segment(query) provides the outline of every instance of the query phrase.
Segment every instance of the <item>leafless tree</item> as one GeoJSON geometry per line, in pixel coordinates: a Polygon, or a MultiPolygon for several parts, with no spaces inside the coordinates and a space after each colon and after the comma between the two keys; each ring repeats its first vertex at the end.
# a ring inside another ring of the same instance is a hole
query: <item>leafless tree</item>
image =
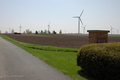
{"type": "Polygon", "coordinates": [[[31,32],[28,28],[26,31],[27,34],[32,34],[32,30],[31,32]]]}
{"type": "Polygon", "coordinates": [[[5,31],[6,35],[8,32],[9,31],[5,31]]]}
{"type": "Polygon", "coordinates": [[[11,33],[13,34],[14,33],[14,29],[12,29],[11,33]]]}

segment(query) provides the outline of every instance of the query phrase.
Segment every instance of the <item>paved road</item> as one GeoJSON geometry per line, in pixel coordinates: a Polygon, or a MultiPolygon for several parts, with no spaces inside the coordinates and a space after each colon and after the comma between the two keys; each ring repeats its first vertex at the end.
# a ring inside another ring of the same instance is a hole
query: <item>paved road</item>
{"type": "Polygon", "coordinates": [[[55,69],[38,59],[22,49],[9,42],[5,40],[0,37],[0,80],[72,80],[72,79],[65,75],[61,73],[55,69]]]}

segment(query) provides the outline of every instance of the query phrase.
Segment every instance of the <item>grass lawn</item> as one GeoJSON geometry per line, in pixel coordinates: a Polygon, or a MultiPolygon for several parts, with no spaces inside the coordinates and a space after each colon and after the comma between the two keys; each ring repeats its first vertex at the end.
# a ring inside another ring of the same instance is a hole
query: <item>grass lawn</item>
{"type": "Polygon", "coordinates": [[[76,57],[77,51],[79,49],[63,48],[48,46],[43,46],[32,44],[25,43],[19,42],[8,37],[4,35],[0,35],[3,38],[20,47],[28,52],[34,56],[38,58],[51,66],[55,68],[64,74],[67,75],[75,80],[95,80],[93,79],[88,77],[81,72],[82,69],[81,68],[77,66],[77,60],[76,62],[77,55],[76,57]]]}

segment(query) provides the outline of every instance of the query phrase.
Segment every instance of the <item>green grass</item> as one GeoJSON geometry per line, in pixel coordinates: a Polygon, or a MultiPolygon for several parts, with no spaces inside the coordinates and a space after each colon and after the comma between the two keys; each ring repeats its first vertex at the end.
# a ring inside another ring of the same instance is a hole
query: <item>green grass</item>
{"type": "Polygon", "coordinates": [[[76,54],[77,54],[78,49],[66,48],[57,47],[47,46],[43,46],[39,45],[31,44],[20,42],[19,42],[8,37],[4,35],[0,35],[3,38],[20,47],[28,52],[34,56],[45,62],[51,66],[55,68],[66,75],[67,75],[75,80],[93,80],[93,79],[88,77],[81,72],[82,69],[81,68],[77,66],[76,58],[77,58],[76,54]]]}

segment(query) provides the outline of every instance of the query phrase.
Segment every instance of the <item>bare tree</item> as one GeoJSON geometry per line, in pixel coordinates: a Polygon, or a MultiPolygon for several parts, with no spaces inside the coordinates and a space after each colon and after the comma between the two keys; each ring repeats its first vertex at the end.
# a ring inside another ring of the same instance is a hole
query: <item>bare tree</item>
{"type": "Polygon", "coordinates": [[[6,35],[8,32],[9,31],[5,31],[6,35]]]}
{"type": "Polygon", "coordinates": [[[14,33],[14,29],[12,29],[11,33],[14,33]]]}
{"type": "Polygon", "coordinates": [[[32,30],[31,32],[28,28],[26,31],[27,34],[32,34],[32,30]]]}
{"type": "Polygon", "coordinates": [[[29,34],[32,34],[32,31],[29,31],[29,34]]]}
{"type": "Polygon", "coordinates": [[[40,34],[40,31],[37,32],[40,34]]]}
{"type": "Polygon", "coordinates": [[[25,34],[25,31],[22,33],[25,34]]]}

